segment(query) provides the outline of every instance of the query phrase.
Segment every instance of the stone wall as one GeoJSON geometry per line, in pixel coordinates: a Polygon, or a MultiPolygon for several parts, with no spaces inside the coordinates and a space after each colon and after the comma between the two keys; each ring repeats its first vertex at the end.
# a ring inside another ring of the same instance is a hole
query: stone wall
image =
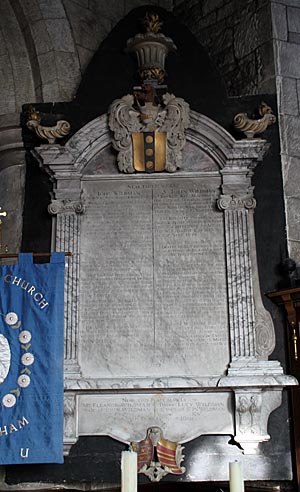
{"type": "Polygon", "coordinates": [[[205,48],[218,69],[223,76],[228,95],[233,96],[258,94],[263,93],[274,93],[275,89],[270,8],[270,0],[203,0],[199,1],[189,0],[175,0],[174,12],[187,26],[205,48]]]}
{"type": "Polygon", "coordinates": [[[275,58],[279,125],[280,130],[282,169],[285,200],[287,232],[287,236],[290,256],[299,262],[300,258],[299,244],[300,240],[300,175],[299,171],[300,167],[300,69],[299,61],[300,57],[300,4],[298,0],[272,0],[271,4],[272,10],[273,32],[273,38],[275,58]]]}
{"type": "MultiPolygon", "coordinates": [[[[64,7],[70,22],[79,58],[82,74],[101,43],[117,23],[131,10],[144,4],[142,0],[122,0],[115,2],[109,2],[106,0],[95,0],[80,2],[80,4],[73,0],[63,0],[64,7]]],[[[167,10],[172,10],[173,4],[173,0],[150,0],[145,3],[153,6],[158,5],[167,10]]]]}
{"type": "MultiPolygon", "coordinates": [[[[111,30],[130,10],[146,3],[140,0],[121,0],[117,2],[95,1],[54,0],[50,2],[43,0],[2,0],[0,8],[0,34],[2,41],[0,55],[0,78],[2,90],[0,108],[0,114],[19,112],[23,103],[30,102],[68,101],[72,99],[78,87],[82,75],[95,52],[111,30]]],[[[275,91],[271,35],[270,0],[199,0],[148,0],[147,4],[161,7],[174,13],[191,31],[206,49],[222,75],[229,95],[244,95],[275,91]]],[[[291,26],[292,35],[297,35],[296,27],[291,26]]]]}
{"type": "MultiPolygon", "coordinates": [[[[0,0],[0,84],[1,90],[0,113],[0,208],[8,210],[8,215],[3,221],[3,228],[10,237],[9,251],[18,251],[21,244],[24,187],[25,165],[24,152],[21,154],[22,142],[20,123],[20,113],[24,104],[31,103],[62,101],[70,101],[75,95],[86,67],[101,43],[118,21],[132,9],[143,4],[142,0],[121,0],[117,2],[108,2],[104,0],[50,0],[0,0]],[[18,191],[19,200],[17,202],[12,194],[5,192],[12,187],[18,191]],[[10,172],[4,172],[9,166],[10,172]],[[15,234],[10,234],[13,228],[15,234]],[[22,170],[20,175],[20,165],[22,170]]],[[[148,0],[148,4],[159,5],[166,9],[171,9],[173,4],[172,0],[148,0]]]]}
{"type": "MultiPolygon", "coordinates": [[[[44,0],[2,0],[0,7],[0,77],[1,89],[0,114],[19,112],[23,103],[30,102],[36,102],[69,101],[75,94],[83,74],[89,62],[101,43],[117,22],[132,9],[143,4],[142,0],[122,0],[117,2],[97,1],[52,0],[51,2],[44,0]]],[[[173,4],[172,0],[148,0],[149,4],[157,5],[170,10],[173,4]]]]}

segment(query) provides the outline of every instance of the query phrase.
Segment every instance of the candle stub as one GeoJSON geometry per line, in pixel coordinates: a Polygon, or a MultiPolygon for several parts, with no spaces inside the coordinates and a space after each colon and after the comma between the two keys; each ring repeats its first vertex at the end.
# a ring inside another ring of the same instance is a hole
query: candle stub
{"type": "Polygon", "coordinates": [[[230,488],[230,492],[244,492],[244,483],[242,475],[241,465],[242,464],[237,461],[229,463],[229,476],[230,488]]]}
{"type": "Polygon", "coordinates": [[[137,492],[137,453],[133,451],[123,451],[121,457],[121,492],[137,492]]]}

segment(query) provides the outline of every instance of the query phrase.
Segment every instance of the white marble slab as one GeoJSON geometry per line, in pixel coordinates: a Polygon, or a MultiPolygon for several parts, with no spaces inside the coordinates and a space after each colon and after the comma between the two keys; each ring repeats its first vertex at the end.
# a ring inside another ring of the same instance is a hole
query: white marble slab
{"type": "Polygon", "coordinates": [[[173,441],[183,443],[203,434],[223,434],[232,435],[234,431],[232,406],[233,402],[231,392],[223,393],[207,393],[203,394],[179,393],[174,394],[162,393],[145,394],[85,395],[78,395],[78,431],[80,435],[109,435],[123,442],[140,441],[146,437],[146,428],[157,426],[161,428],[164,435],[173,441]]]}
{"type": "Polygon", "coordinates": [[[85,213],[82,219],[80,289],[81,306],[80,325],[80,365],[83,376],[93,378],[114,377],[219,376],[225,373],[229,360],[229,333],[227,319],[226,272],[223,215],[215,206],[220,178],[200,179],[190,179],[180,178],[169,180],[140,179],[83,181],[85,213]]]}

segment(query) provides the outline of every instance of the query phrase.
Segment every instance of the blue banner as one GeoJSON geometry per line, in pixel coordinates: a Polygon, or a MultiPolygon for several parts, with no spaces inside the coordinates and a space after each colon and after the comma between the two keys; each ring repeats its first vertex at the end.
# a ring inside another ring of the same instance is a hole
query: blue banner
{"type": "Polygon", "coordinates": [[[64,253],[52,253],[50,264],[33,264],[32,254],[20,254],[18,264],[0,266],[0,464],[59,463],[63,463],[63,352],[64,330],[64,270],[65,262],[64,253]]]}

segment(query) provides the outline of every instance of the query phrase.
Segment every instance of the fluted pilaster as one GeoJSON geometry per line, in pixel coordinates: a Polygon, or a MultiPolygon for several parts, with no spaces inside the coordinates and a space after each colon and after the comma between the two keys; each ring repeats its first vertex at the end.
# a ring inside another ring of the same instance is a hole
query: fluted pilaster
{"type": "Polygon", "coordinates": [[[55,251],[68,251],[72,253],[67,265],[65,283],[65,373],[79,373],[78,358],[78,311],[79,289],[79,252],[80,230],[80,217],[83,212],[83,206],[80,201],[66,200],[53,200],[49,206],[49,212],[56,216],[55,227],[55,251]]]}
{"type": "Polygon", "coordinates": [[[249,215],[256,204],[255,199],[251,197],[240,198],[236,198],[232,196],[222,195],[218,202],[219,209],[224,210],[227,266],[228,284],[228,296],[229,316],[231,337],[231,349],[232,357],[256,357],[255,317],[253,299],[253,291],[249,231],[249,215]]]}

